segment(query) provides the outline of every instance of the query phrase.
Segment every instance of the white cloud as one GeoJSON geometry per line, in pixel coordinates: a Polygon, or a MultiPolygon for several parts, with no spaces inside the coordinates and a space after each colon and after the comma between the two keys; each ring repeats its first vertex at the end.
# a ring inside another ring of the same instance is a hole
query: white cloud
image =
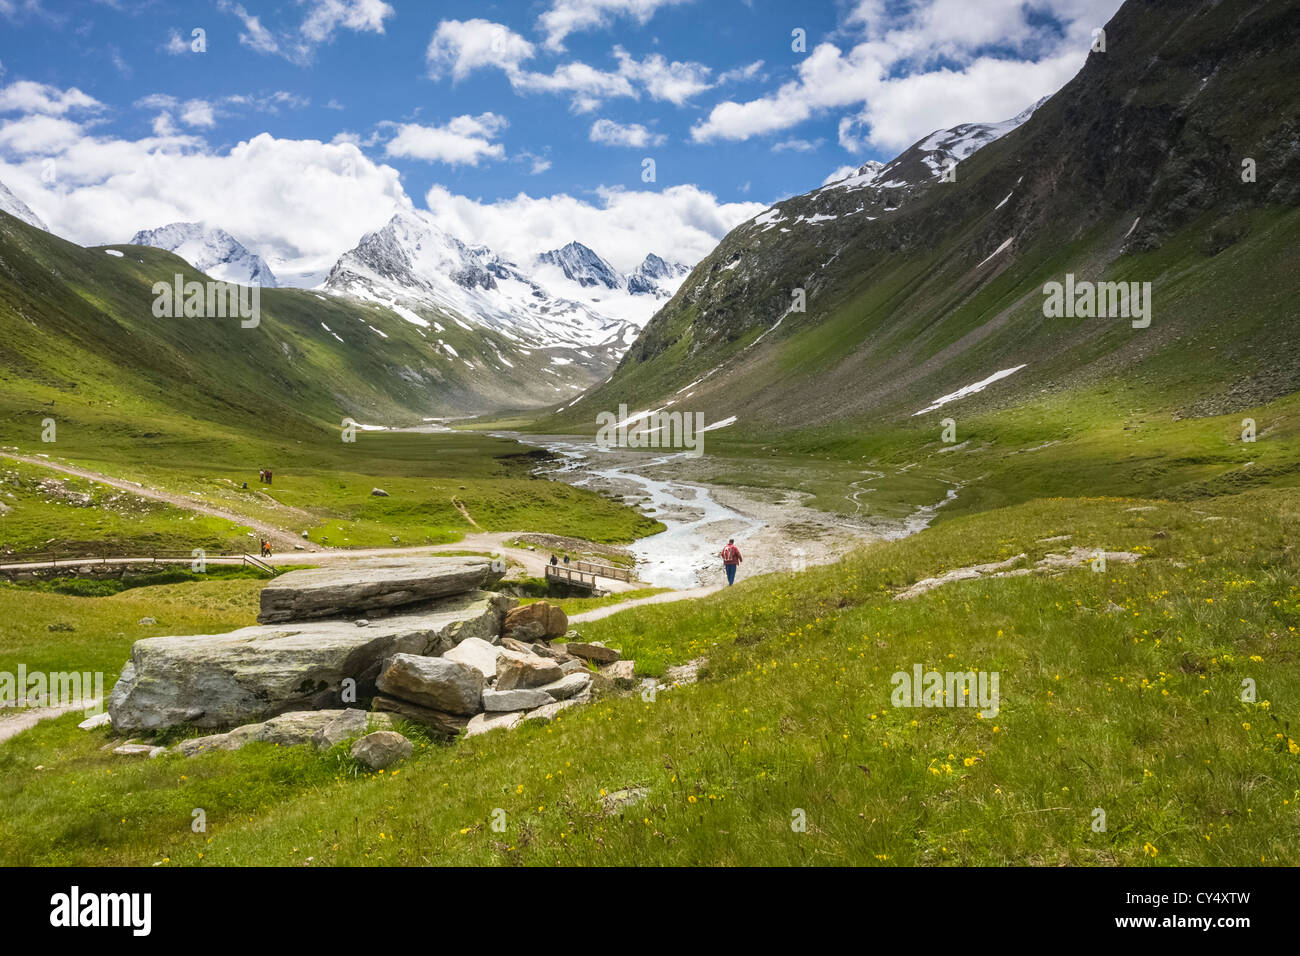
{"type": "Polygon", "coordinates": [[[311,9],[301,28],[302,33],[310,40],[319,43],[328,42],[339,27],[360,32],[384,33],[384,19],[395,14],[394,8],[382,0],[308,0],[311,9]]]}
{"type": "Polygon", "coordinates": [[[467,21],[448,20],[440,22],[430,42],[426,55],[431,77],[437,79],[448,73],[456,80],[462,80],[477,68],[489,66],[497,67],[509,72],[517,71],[522,63],[534,55],[534,46],[505,25],[478,18],[467,21]]]}
{"type": "MultiPolygon", "coordinates": [[[[296,29],[272,29],[263,24],[260,17],[249,13],[243,5],[232,0],[218,0],[218,9],[235,16],[243,23],[244,29],[239,36],[239,42],[258,52],[281,55],[291,62],[302,65],[312,61],[316,46],[331,41],[339,29],[384,34],[384,20],[396,12],[384,0],[297,0],[298,5],[307,7],[306,16],[296,29]]],[[[172,43],[169,39],[168,50],[172,52],[172,43]]]]}
{"type": "Polygon", "coordinates": [[[683,3],[689,0],[552,0],[551,6],[539,17],[538,26],[546,35],[545,44],[549,50],[563,51],[565,38],[572,33],[608,26],[617,17],[631,18],[643,25],[662,7],[683,3]]]}
{"type": "Polygon", "coordinates": [[[31,114],[18,119],[5,122],[0,128],[0,149],[28,156],[47,156],[56,154],[74,144],[82,137],[81,127],[75,122],[62,118],[36,114],[31,114]]]}
{"type": "Polygon", "coordinates": [[[744,66],[725,71],[718,76],[718,85],[750,80],[754,78],[762,68],[764,64],[764,60],[758,60],[744,66]]]}
{"type": "Polygon", "coordinates": [[[74,87],[64,91],[49,85],[31,81],[18,81],[0,90],[0,112],[36,113],[62,116],[74,110],[95,111],[102,109],[104,105],[94,98],[74,87]]]}
{"type": "Polygon", "coordinates": [[[789,151],[800,152],[812,152],[819,148],[824,141],[820,138],[814,141],[796,138],[792,138],[784,141],[773,144],[772,149],[775,152],[789,151]]]}
{"type": "Polygon", "coordinates": [[[239,35],[240,43],[248,46],[258,52],[267,53],[278,53],[280,49],[279,44],[268,29],[263,26],[259,18],[248,13],[242,4],[232,3],[227,0],[219,0],[218,8],[224,12],[230,12],[244,23],[244,32],[239,35]]]}
{"type": "Polygon", "coordinates": [[[795,78],[769,94],[748,102],[727,101],[719,104],[690,131],[695,142],[737,141],[788,129],[828,110],[855,106],[860,110],[841,123],[841,144],[855,151],[869,145],[883,149],[901,149],[932,130],[965,121],[994,121],[1010,117],[1040,97],[1058,90],[1085,61],[1091,29],[1108,20],[1121,0],[1044,0],[1032,6],[1020,0],[991,0],[981,4],[979,17],[970,17],[966,0],[923,0],[902,14],[885,17],[881,0],[861,0],[848,14],[846,26],[858,26],[862,41],[845,50],[830,42],[819,44],[798,65],[795,78]],[[1049,21],[1053,17],[1064,25],[1061,31],[1049,21]]]}
{"type": "Polygon", "coordinates": [[[1081,62],[1078,53],[1071,51],[1036,62],[1027,62],[980,58],[961,71],[941,70],[885,81],[859,114],[841,119],[839,130],[840,144],[855,154],[868,145],[891,150],[905,148],[932,131],[974,121],[1001,121],[1016,115],[1039,98],[1061,88],[1077,71],[1081,62]]]}
{"type": "Polygon", "coordinates": [[[679,106],[692,97],[710,88],[711,84],[708,80],[710,68],[696,62],[667,61],[662,55],[653,54],[638,62],[619,45],[612,50],[619,63],[619,75],[641,84],[653,99],[674,103],[679,106]]]}
{"type": "Polygon", "coordinates": [[[169,31],[167,40],[163,48],[165,52],[171,55],[181,55],[190,52],[191,47],[190,43],[183,38],[178,30],[173,29],[169,31]]]}
{"type": "Polygon", "coordinates": [[[652,251],[666,258],[693,264],[708,254],[728,231],[768,207],[759,203],[720,203],[714,195],[689,184],[654,191],[635,191],[605,187],[597,188],[595,204],[563,193],[547,197],[533,197],[523,194],[489,203],[450,193],[444,186],[434,186],[425,197],[429,208],[448,232],[469,243],[482,243],[520,264],[528,264],[541,252],[560,247],[577,238],[624,272],[633,269],[652,251]]]}
{"type": "Polygon", "coordinates": [[[605,70],[577,60],[555,66],[550,73],[526,69],[524,64],[536,55],[535,46],[502,24],[480,19],[440,22],[425,53],[430,77],[437,80],[449,75],[458,82],[479,68],[501,69],[516,92],[569,94],[574,112],[585,113],[597,109],[604,100],[612,98],[639,98],[642,93],[679,106],[713,85],[709,80],[710,68],[695,61],[668,61],[662,54],[651,54],[639,61],[619,45],[611,51],[618,64],[616,70],[605,70]]]}
{"type": "Polygon", "coordinates": [[[602,118],[595,121],[590,130],[589,137],[590,141],[612,146],[642,148],[663,145],[667,139],[665,135],[652,133],[642,124],[631,124],[623,125],[609,119],[602,118]]]}
{"type": "Polygon", "coordinates": [[[386,155],[441,162],[451,165],[463,164],[477,166],[481,159],[501,159],[504,155],[504,146],[491,140],[508,124],[503,116],[489,112],[476,116],[464,115],[456,117],[443,126],[428,126],[417,124],[398,124],[396,135],[385,146],[386,155]]]}
{"type": "Polygon", "coordinates": [[[272,269],[289,273],[326,270],[367,232],[382,226],[399,208],[411,206],[394,168],[372,162],[354,145],[279,139],[264,133],[223,152],[212,151],[201,139],[170,133],[133,141],[97,136],[69,120],[45,116],[29,116],[0,125],[0,179],[25,198],[58,235],[85,245],[126,241],[136,230],[181,221],[205,221],[224,228],[272,260],[272,269]],[[54,159],[55,181],[49,185],[41,179],[48,159],[54,159]]]}

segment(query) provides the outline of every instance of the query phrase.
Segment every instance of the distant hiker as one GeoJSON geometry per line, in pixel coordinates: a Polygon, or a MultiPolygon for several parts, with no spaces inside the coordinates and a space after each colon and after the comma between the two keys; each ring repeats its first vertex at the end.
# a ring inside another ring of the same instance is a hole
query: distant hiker
{"type": "Polygon", "coordinates": [[[738,549],[734,543],[734,539],[729,539],[727,546],[719,553],[724,562],[724,566],[728,582],[728,587],[734,583],[737,567],[743,559],[738,549]]]}
{"type": "Polygon", "coordinates": [[[271,471],[269,469],[266,473],[266,482],[268,485],[272,484],[272,480],[273,476],[271,471]]]}
{"type": "Polygon", "coordinates": [[[242,484],[242,489],[246,490],[247,488],[247,483],[245,480],[242,484]]]}
{"type": "Polygon", "coordinates": [[[266,483],[266,473],[264,469],[259,470],[259,483],[266,483]]]}
{"type": "Polygon", "coordinates": [[[566,553],[563,559],[563,562],[566,566],[570,564],[570,558],[566,553]]]}
{"type": "Polygon", "coordinates": [[[557,566],[559,562],[556,556],[553,553],[550,557],[550,566],[557,566]]]}
{"type": "Polygon", "coordinates": [[[262,540],[262,556],[267,557],[271,556],[272,552],[269,542],[262,540]]]}

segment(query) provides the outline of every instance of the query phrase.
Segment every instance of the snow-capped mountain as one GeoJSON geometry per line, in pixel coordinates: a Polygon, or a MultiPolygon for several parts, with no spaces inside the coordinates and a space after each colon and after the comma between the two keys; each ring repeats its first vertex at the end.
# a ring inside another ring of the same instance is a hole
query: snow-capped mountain
{"type": "Polygon", "coordinates": [[[625,275],[620,272],[593,250],[577,241],[572,241],[560,249],[542,253],[537,258],[538,264],[558,267],[566,278],[584,288],[604,289],[627,292],[633,295],[648,295],[661,298],[670,296],[690,269],[679,263],[670,263],[651,252],[636,269],[625,275]]]}
{"type": "Polygon", "coordinates": [[[576,241],[572,241],[560,249],[545,252],[536,257],[539,263],[558,266],[566,277],[584,287],[601,286],[610,289],[626,288],[626,281],[609,263],[588,247],[576,241]]]}
{"type": "Polygon", "coordinates": [[[690,268],[680,263],[667,261],[651,252],[636,269],[626,277],[627,290],[634,294],[647,294],[662,298],[670,297],[685,276],[689,274],[690,268]]]}
{"type": "Polygon", "coordinates": [[[196,222],[177,222],[156,229],[139,231],[131,240],[131,244],[148,246],[172,252],[184,259],[197,269],[218,280],[247,285],[257,285],[268,288],[278,287],[276,277],[264,260],[224,230],[196,222]]]}
{"type": "Polygon", "coordinates": [[[0,183],[0,211],[8,213],[25,222],[42,230],[49,231],[48,226],[21,200],[2,183],[0,183]]]}
{"type": "Polygon", "coordinates": [[[995,123],[966,123],[948,129],[935,131],[906,150],[887,164],[871,161],[866,162],[853,173],[833,181],[822,188],[855,190],[869,187],[879,189],[896,189],[910,187],[941,176],[953,164],[959,163],[984,146],[1004,136],[1027,121],[1049,97],[1044,97],[1013,118],[995,123]]]}
{"type": "Polygon", "coordinates": [[[386,304],[404,303],[407,313],[415,306],[431,310],[429,317],[406,315],[412,321],[425,320],[440,313],[446,322],[492,329],[525,348],[601,349],[620,355],[635,337],[637,328],[621,320],[600,314],[583,303],[556,296],[515,265],[483,246],[470,247],[442,230],[430,214],[416,210],[401,211],[381,229],[366,235],[357,246],[338,260],[321,289],[386,304]]]}

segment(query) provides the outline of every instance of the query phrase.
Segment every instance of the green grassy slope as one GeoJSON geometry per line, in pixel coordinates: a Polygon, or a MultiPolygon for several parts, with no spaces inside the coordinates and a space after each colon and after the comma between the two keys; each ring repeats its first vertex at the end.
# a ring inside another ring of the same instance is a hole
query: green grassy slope
{"type": "Polygon", "coordinates": [[[729,235],[647,327],[610,382],[589,392],[582,402],[534,424],[539,431],[592,431],[597,411],[629,407],[706,411],[712,420],[738,415],[735,430],[754,438],[838,421],[854,429],[903,421],[934,399],[1018,364],[1028,367],[965,402],[961,409],[1007,407],[1052,392],[1144,385],[1169,409],[1210,414],[1270,400],[1300,388],[1300,350],[1293,323],[1300,249],[1300,154],[1293,145],[1300,104],[1285,77],[1296,73],[1300,10],[1282,1],[1239,4],[1130,0],[1107,26],[1108,51],[1091,55],[1081,73],[1021,127],[960,163],[956,183],[933,182],[903,192],[823,190],[780,203],[781,228],[745,223],[729,235]],[[1126,319],[1044,318],[1043,284],[1072,272],[1082,279],[1151,282],[1154,300],[1151,327],[1135,330],[1126,319]],[[795,287],[807,292],[807,312],[786,314],[795,287]],[[1258,163],[1258,181],[1242,183],[1241,159],[1258,163]],[[815,213],[836,216],[812,225],[793,221],[815,213]]]}
{"type": "MultiPolygon", "coordinates": [[[[1199,507],[1126,499],[1040,500],[953,521],[900,542],[874,546],[836,566],[750,580],[703,601],[637,610],[583,626],[583,635],[622,648],[644,674],[702,655],[710,660],[702,683],[645,699],[635,695],[565,712],[555,723],[443,746],[425,745],[395,773],[360,773],[344,753],[254,746],[240,752],[133,762],[104,753],[105,731],[80,732],[71,714],[0,745],[0,791],[9,810],[0,821],[0,858],[7,864],[678,864],[1296,865],[1300,791],[1295,630],[1300,624],[1300,570],[1293,545],[1299,516],[1293,494],[1259,490],[1199,507]],[[1137,550],[1143,559],[1096,574],[1085,565],[1057,576],[958,582],[911,601],[892,601],[893,590],[943,570],[1027,552],[1031,559],[1071,546],[1137,550]],[[891,674],[925,669],[999,671],[1000,712],[983,720],[970,708],[893,708],[891,674]],[[630,786],[647,788],[646,801],[620,813],[602,813],[602,794],[630,786]],[[208,833],[190,831],[192,808],[207,812],[208,833]],[[1241,700],[1247,677],[1258,685],[1254,702],[1241,700]],[[498,808],[507,814],[503,833],[490,827],[498,808]],[[796,810],[806,815],[807,832],[791,829],[796,810]],[[1106,830],[1093,830],[1097,807],[1106,813],[1106,830]]],[[[193,615],[225,614],[231,627],[251,612],[256,582],[211,583],[95,600],[25,593],[5,658],[17,652],[48,667],[91,661],[115,670],[137,632],[132,619],[150,607],[178,631],[210,625],[193,615]],[[72,613],[81,624],[62,651],[45,626],[72,613]],[[158,603],[182,588],[202,588],[176,607],[158,603]]],[[[0,602],[13,608],[12,589],[0,588],[0,602]]]]}

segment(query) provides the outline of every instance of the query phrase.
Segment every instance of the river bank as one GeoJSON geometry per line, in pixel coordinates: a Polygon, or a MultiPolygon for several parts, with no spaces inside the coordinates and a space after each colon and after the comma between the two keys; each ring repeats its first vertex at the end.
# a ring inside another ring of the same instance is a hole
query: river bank
{"type": "Polygon", "coordinates": [[[592,439],[576,436],[526,436],[500,432],[501,436],[550,450],[556,459],[538,468],[537,475],[618,497],[665,524],[666,531],[636,541],[626,549],[635,558],[638,577],[653,586],[689,589],[726,583],[718,552],[733,537],[743,557],[739,578],[774,572],[792,572],[808,566],[831,563],[863,544],[899,536],[902,529],[891,523],[834,514],[805,506],[806,494],[792,490],[744,488],[711,484],[698,480],[708,461],[682,453],[654,454],[598,447],[592,439]]]}

